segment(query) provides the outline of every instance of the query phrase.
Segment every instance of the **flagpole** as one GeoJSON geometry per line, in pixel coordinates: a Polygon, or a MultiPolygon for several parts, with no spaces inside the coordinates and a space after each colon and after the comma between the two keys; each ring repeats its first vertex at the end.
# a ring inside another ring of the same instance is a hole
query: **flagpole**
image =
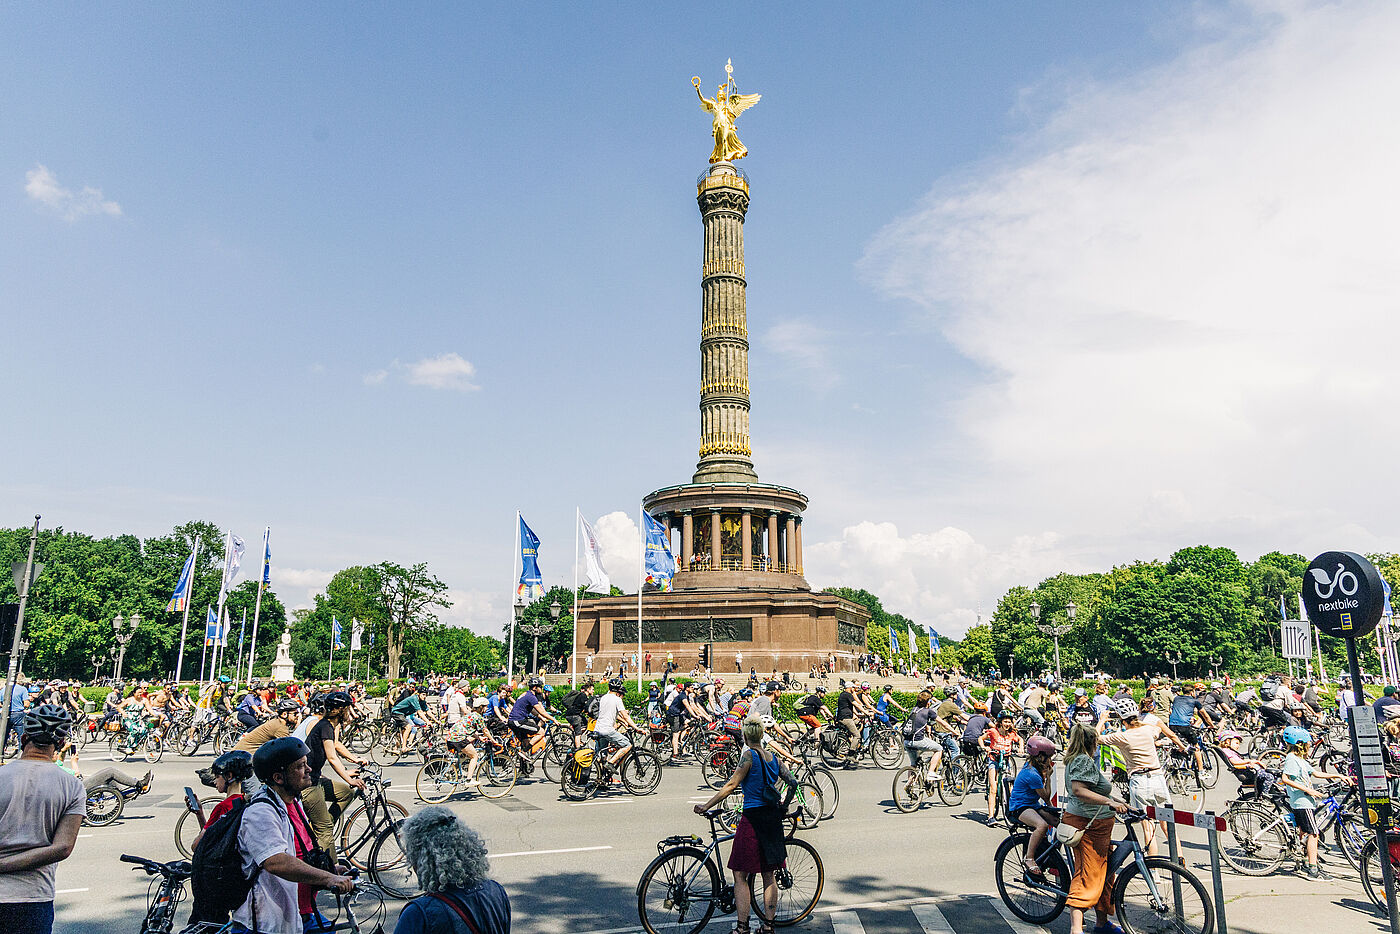
{"type": "Polygon", "coordinates": [[[353,679],[353,655],[355,647],[356,635],[357,619],[352,618],[352,628],[350,644],[350,652],[347,669],[347,683],[353,679]]]}
{"type": "Polygon", "coordinates": [[[246,607],[244,607],[240,627],[240,636],[238,644],[238,650],[236,654],[236,664],[234,680],[236,684],[241,680],[242,670],[242,648],[244,643],[244,639],[246,626],[246,607]]]}
{"type": "Polygon", "coordinates": [[[511,598],[510,602],[511,612],[506,670],[506,680],[509,685],[511,681],[514,664],[513,653],[516,619],[515,607],[518,599],[517,589],[521,572],[516,570],[517,562],[523,560],[521,552],[521,515],[519,510],[516,510],[515,535],[517,541],[513,557],[513,583],[511,587],[511,598]]]}
{"type": "MultiPolygon", "coordinates": [[[[645,562],[647,545],[645,521],[643,517],[643,508],[639,503],[639,513],[638,526],[640,543],[639,554],[639,574],[637,604],[637,630],[638,657],[640,661],[642,651],[642,595],[646,578],[645,571],[645,562]]],[[[642,689],[642,665],[638,664],[637,669],[637,688],[639,694],[642,689]]]]}
{"type": "Polygon", "coordinates": [[[333,665],[333,661],[335,644],[334,634],[332,634],[328,664],[328,672],[327,679],[331,679],[331,673],[333,665]]]}
{"type": "Polygon", "coordinates": [[[249,650],[248,661],[248,678],[252,681],[256,649],[256,641],[258,632],[260,616],[260,607],[269,565],[270,527],[265,527],[264,546],[264,562],[262,574],[259,580],[255,604],[254,624],[252,634],[252,642],[249,650]]]}
{"type": "Polygon", "coordinates": [[[577,650],[578,622],[577,617],[578,595],[578,571],[579,543],[581,531],[581,510],[576,506],[574,571],[573,584],[573,644],[571,648],[571,687],[577,687],[577,650]]]}
{"type": "Polygon", "coordinates": [[[213,607],[207,607],[205,628],[206,632],[203,642],[203,647],[201,659],[200,682],[205,682],[205,665],[207,660],[210,641],[207,624],[208,612],[213,607]]]}
{"type": "MultiPolygon", "coordinates": [[[[218,600],[218,607],[216,617],[216,625],[222,626],[223,614],[228,583],[228,564],[230,559],[232,534],[230,530],[226,535],[226,546],[224,556],[224,565],[221,580],[221,585],[218,600]]],[[[218,651],[218,643],[216,639],[212,655],[217,659],[218,651]]],[[[210,679],[214,679],[213,668],[211,664],[210,679]]]]}
{"type": "Polygon", "coordinates": [[[201,543],[200,537],[197,533],[194,540],[194,559],[191,565],[191,573],[187,586],[187,590],[182,622],[179,652],[175,677],[177,683],[182,680],[182,670],[188,624],[189,608],[193,598],[194,585],[197,574],[198,557],[201,543]]]}

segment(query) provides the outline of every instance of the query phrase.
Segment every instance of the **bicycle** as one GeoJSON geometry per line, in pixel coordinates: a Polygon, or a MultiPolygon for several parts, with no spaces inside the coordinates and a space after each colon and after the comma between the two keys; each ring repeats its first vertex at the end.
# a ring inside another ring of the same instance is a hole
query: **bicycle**
{"type": "Polygon", "coordinates": [[[477,770],[478,784],[468,786],[462,753],[452,752],[433,756],[420,767],[415,783],[415,788],[420,799],[430,804],[439,804],[446,801],[460,788],[470,788],[488,799],[497,799],[510,792],[515,784],[517,773],[511,766],[503,745],[493,739],[489,752],[481,743],[477,757],[486,757],[477,770]]]}
{"type": "Polygon", "coordinates": [[[587,746],[575,751],[563,770],[560,781],[562,794],[571,801],[583,801],[598,794],[605,787],[609,787],[612,774],[615,770],[623,787],[631,794],[639,796],[653,793],[659,785],[663,767],[658,756],[650,750],[642,748],[634,741],[620,761],[615,766],[610,760],[610,750],[600,757],[595,755],[593,747],[587,746]]]}
{"type": "MultiPolygon", "coordinates": [[[[1142,934],[1167,929],[1182,933],[1211,934],[1214,930],[1214,906],[1205,886],[1189,869],[1164,857],[1148,857],[1136,834],[1134,825],[1149,819],[1144,811],[1129,811],[1124,814],[1125,838],[1114,842],[1107,871],[1116,875],[1111,898],[1125,934],[1142,934]]],[[[1044,881],[1037,881],[1026,872],[1026,852],[1032,834],[1020,829],[1008,835],[999,846],[994,857],[996,885],[1002,901],[1013,914],[1029,923],[1045,925],[1057,918],[1065,909],[1074,863],[1074,853],[1057,837],[1046,839],[1035,859],[1042,871],[1044,881]]]]}
{"type": "Polygon", "coordinates": [[[163,733],[158,729],[151,727],[144,717],[126,719],[123,723],[121,731],[111,735],[108,742],[110,761],[124,762],[136,756],[139,751],[144,760],[153,764],[159,762],[164,752],[165,742],[163,733]]]}
{"type": "MultiPolygon", "coordinates": [[[[717,910],[722,916],[737,910],[734,885],[723,880],[719,857],[719,844],[733,840],[733,832],[721,833],[721,811],[714,808],[703,815],[710,821],[710,843],[706,847],[702,838],[693,834],[667,837],[657,844],[658,854],[642,873],[637,889],[638,917],[648,934],[678,931],[682,934],[696,934],[706,926],[717,910]]],[[[752,912],[763,922],[778,927],[792,926],[807,918],[815,907],[824,886],[824,868],[817,850],[805,841],[791,836],[786,839],[787,858],[783,867],[775,872],[779,898],[771,917],[764,912],[762,884],[755,888],[753,874],[748,875],[752,912]]]]}
{"type": "Polygon", "coordinates": [[[122,787],[107,781],[87,792],[84,825],[96,827],[107,826],[120,818],[124,810],[125,802],[148,792],[149,788],[143,789],[144,781],[130,787],[122,787]]]}
{"type": "Polygon", "coordinates": [[[936,778],[932,783],[927,778],[927,761],[932,754],[930,750],[922,752],[915,766],[907,766],[895,773],[892,784],[892,798],[897,808],[903,813],[913,813],[922,807],[924,799],[936,793],[945,805],[955,806],[963,801],[967,792],[966,778],[956,757],[947,755],[945,750],[936,778]]]}
{"type": "MultiPolygon", "coordinates": [[[[1359,856],[1359,868],[1363,886],[1368,898],[1376,908],[1380,914],[1385,915],[1388,911],[1384,882],[1378,856],[1377,844],[1374,838],[1365,843],[1359,856]]],[[[1386,837],[1392,877],[1400,877],[1400,835],[1387,832],[1386,837]]]]}
{"type": "MultiPolygon", "coordinates": [[[[1263,797],[1234,802],[1223,814],[1234,844],[1221,846],[1221,855],[1232,868],[1245,875],[1260,876],[1271,874],[1287,859],[1300,865],[1305,859],[1303,841],[1297,830],[1292,811],[1272,797],[1278,790],[1272,789],[1263,797]]],[[[1320,839],[1331,828],[1337,847],[1354,868],[1360,868],[1362,852],[1373,836],[1361,816],[1345,809],[1346,795],[1338,796],[1334,787],[1322,800],[1316,814],[1320,839]]]]}

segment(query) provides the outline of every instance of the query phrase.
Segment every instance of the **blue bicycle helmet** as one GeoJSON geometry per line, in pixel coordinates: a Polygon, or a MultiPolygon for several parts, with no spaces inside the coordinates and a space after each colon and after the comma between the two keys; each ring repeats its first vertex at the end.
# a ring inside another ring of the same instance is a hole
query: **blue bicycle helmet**
{"type": "Polygon", "coordinates": [[[1285,743],[1290,744],[1308,744],[1312,742],[1312,735],[1305,729],[1298,726],[1292,726],[1285,729],[1282,733],[1282,738],[1285,743]]]}

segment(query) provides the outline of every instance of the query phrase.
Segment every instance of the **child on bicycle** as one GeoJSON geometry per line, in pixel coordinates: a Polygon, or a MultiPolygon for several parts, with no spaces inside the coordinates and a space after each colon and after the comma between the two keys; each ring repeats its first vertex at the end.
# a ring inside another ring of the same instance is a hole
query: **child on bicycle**
{"type": "Polygon", "coordinates": [[[1005,755],[1014,751],[1020,743],[1019,733],[1014,729],[1012,714],[1008,711],[1003,711],[997,718],[995,726],[985,732],[978,741],[986,751],[988,756],[987,785],[987,823],[992,824],[995,820],[995,814],[999,785],[998,775],[1001,769],[1001,763],[1005,755]]]}
{"type": "Polygon", "coordinates": [[[1031,837],[1027,847],[1025,865],[1027,873],[1035,881],[1043,881],[1043,871],[1035,860],[1051,826],[1057,825],[1059,821],[1058,812],[1049,806],[1051,791],[1049,781],[1053,768],[1053,761],[1056,749],[1053,743],[1041,736],[1032,736],[1026,743],[1027,761],[1020,769],[1012,785],[1007,804],[1008,815],[1014,821],[1032,829],[1031,837]]]}
{"type": "Polygon", "coordinates": [[[1243,737],[1238,731],[1226,730],[1218,734],[1217,745],[1232,775],[1243,785],[1253,787],[1257,780],[1259,771],[1264,768],[1262,761],[1256,758],[1245,757],[1239,750],[1243,737]]]}
{"type": "Polygon", "coordinates": [[[1312,766],[1307,757],[1312,741],[1311,733],[1301,727],[1294,726],[1283,730],[1282,738],[1289,751],[1284,762],[1281,783],[1285,786],[1297,829],[1305,845],[1306,855],[1306,875],[1313,880],[1322,878],[1317,855],[1319,835],[1314,814],[1317,804],[1316,799],[1324,795],[1311,784],[1314,778],[1351,783],[1350,779],[1338,774],[1319,770],[1312,766]]]}

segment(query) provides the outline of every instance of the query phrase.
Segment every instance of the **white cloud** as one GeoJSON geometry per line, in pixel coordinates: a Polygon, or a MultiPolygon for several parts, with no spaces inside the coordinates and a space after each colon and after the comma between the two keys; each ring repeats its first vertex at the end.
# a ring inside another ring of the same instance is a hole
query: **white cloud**
{"type": "Polygon", "coordinates": [[[271,587],[288,610],[314,607],[314,596],[323,593],[336,572],[317,569],[300,569],[279,567],[274,563],[270,570],[271,587]]]}
{"type": "Polygon", "coordinates": [[[442,624],[468,628],[477,634],[501,638],[504,625],[510,618],[511,612],[508,595],[477,590],[465,590],[452,588],[447,591],[446,596],[453,604],[449,609],[437,611],[442,624]]]}
{"type": "Polygon", "coordinates": [[[472,391],[481,388],[470,380],[475,372],[474,366],[454,351],[434,357],[430,357],[405,365],[405,378],[411,384],[430,388],[463,391],[472,391]]]}
{"type": "Polygon", "coordinates": [[[809,373],[819,388],[828,388],[839,380],[839,371],[832,361],[831,347],[834,336],[830,331],[799,319],[790,319],[776,323],[765,331],[761,339],[764,347],[784,360],[791,366],[809,373]]]}
{"type": "Polygon", "coordinates": [[[117,202],[106,199],[100,189],[87,186],[76,192],[59,184],[58,179],[46,166],[40,164],[26,173],[25,190],[29,198],[71,223],[84,215],[101,214],[120,217],[123,211],[117,202]]]}
{"type": "MultiPolygon", "coordinates": [[[[1393,66],[1400,5],[1357,2],[1259,4],[1224,34],[1203,37],[1169,63],[1108,84],[1083,81],[1062,89],[1036,131],[1004,158],[937,185],[923,203],[874,239],[863,268],[883,291],[918,303],[950,344],[987,374],[953,405],[958,476],[937,480],[942,502],[967,503],[980,539],[1012,541],[1020,528],[1057,529],[1064,567],[1156,556],[1206,540],[1252,555],[1277,547],[1311,554],[1329,547],[1379,548],[1400,517],[1396,499],[1374,496],[1383,467],[1400,457],[1400,436],[1383,423],[1393,385],[1393,348],[1400,343],[1400,293],[1395,272],[1400,232],[1386,207],[1400,200],[1400,125],[1386,118],[1400,106],[1400,71],[1393,66]]],[[[969,562],[967,575],[1016,564],[1013,545],[977,558],[976,543],[917,536],[878,548],[884,536],[849,535],[829,557],[816,545],[807,550],[843,567],[852,551],[883,572],[902,602],[936,611],[942,597],[927,585],[920,561],[969,562]]]]}
{"type": "Polygon", "coordinates": [[[364,384],[368,386],[375,386],[383,384],[388,376],[388,370],[380,369],[366,373],[362,378],[364,384]]]}

